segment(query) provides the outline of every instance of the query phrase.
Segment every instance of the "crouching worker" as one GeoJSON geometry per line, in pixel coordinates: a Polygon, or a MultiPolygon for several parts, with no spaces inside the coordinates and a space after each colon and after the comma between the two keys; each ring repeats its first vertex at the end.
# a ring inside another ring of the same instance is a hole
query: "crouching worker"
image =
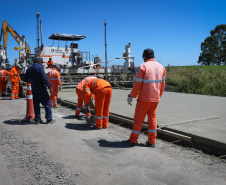
{"type": "Polygon", "coordinates": [[[109,108],[111,100],[112,92],[112,88],[109,82],[108,82],[103,79],[103,75],[97,75],[97,77],[98,78],[89,80],[84,86],[85,94],[85,104],[87,105],[90,101],[91,92],[95,94],[95,98],[96,120],[95,125],[96,123],[96,127],[100,129],[109,127],[108,126],[109,114],[109,108]]]}
{"type": "Polygon", "coordinates": [[[58,65],[54,65],[52,69],[47,73],[47,77],[49,82],[50,83],[53,90],[53,92],[50,96],[51,104],[52,107],[57,108],[58,106],[57,107],[57,102],[58,90],[61,89],[61,81],[59,72],[60,70],[60,66],[58,65]]]}
{"type": "MultiPolygon", "coordinates": [[[[76,89],[76,93],[78,97],[78,102],[76,107],[75,116],[77,118],[79,118],[80,113],[82,108],[85,97],[84,85],[90,80],[92,79],[96,79],[98,77],[92,76],[88,77],[87,77],[80,82],[77,86],[76,89]]],[[[86,111],[86,115],[87,117],[91,116],[91,114],[89,110],[87,113],[86,111]]],[[[91,93],[90,98],[94,99],[94,94],[92,94],[91,93]]],[[[88,109],[90,109],[89,106],[88,109]]]]}

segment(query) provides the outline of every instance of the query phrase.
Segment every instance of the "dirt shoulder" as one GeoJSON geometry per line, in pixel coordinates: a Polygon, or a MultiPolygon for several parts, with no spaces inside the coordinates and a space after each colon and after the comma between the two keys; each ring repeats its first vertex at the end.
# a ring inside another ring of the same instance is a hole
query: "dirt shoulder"
{"type": "MultiPolygon", "coordinates": [[[[26,107],[26,99],[21,99],[13,101],[0,99],[0,134],[1,138],[0,145],[0,163],[4,162],[3,173],[0,173],[0,179],[19,185],[38,184],[121,184],[151,184],[217,184],[222,185],[226,183],[226,164],[225,160],[204,154],[200,151],[188,148],[184,148],[158,139],[155,149],[143,146],[147,138],[143,133],[139,139],[139,145],[131,148],[121,144],[121,141],[129,138],[131,130],[110,123],[108,129],[104,130],[96,130],[87,126],[83,115],[81,120],[74,119],[74,110],[63,107],[57,109],[53,109],[53,116],[56,121],[55,124],[48,125],[42,124],[38,125],[19,122],[25,117],[26,107]]],[[[44,109],[41,107],[42,116],[44,121],[44,109]]]]}

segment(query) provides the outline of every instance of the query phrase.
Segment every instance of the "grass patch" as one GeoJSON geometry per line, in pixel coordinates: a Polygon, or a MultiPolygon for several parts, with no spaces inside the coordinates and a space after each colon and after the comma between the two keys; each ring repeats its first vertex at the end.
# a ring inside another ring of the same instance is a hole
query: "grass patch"
{"type": "Polygon", "coordinates": [[[200,94],[207,95],[222,96],[226,97],[226,66],[189,66],[173,67],[167,66],[169,67],[166,67],[167,74],[166,75],[166,84],[171,85],[178,87],[179,91],[185,93],[200,94]]]}

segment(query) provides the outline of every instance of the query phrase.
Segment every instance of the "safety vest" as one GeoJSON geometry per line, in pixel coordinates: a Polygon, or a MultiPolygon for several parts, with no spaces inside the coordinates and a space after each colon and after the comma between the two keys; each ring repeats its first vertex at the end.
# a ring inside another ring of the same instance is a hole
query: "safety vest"
{"type": "Polygon", "coordinates": [[[164,89],[165,83],[165,77],[166,71],[164,67],[154,59],[150,59],[144,63],[140,65],[137,73],[133,88],[130,95],[131,97],[136,98],[138,94],[138,100],[139,100],[147,102],[159,102],[164,89]]]}

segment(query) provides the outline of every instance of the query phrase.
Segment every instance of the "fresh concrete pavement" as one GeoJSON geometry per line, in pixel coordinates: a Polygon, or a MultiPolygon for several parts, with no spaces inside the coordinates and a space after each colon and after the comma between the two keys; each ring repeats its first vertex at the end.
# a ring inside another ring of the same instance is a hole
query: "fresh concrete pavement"
{"type": "MultiPolygon", "coordinates": [[[[159,104],[157,113],[158,125],[161,128],[166,128],[173,131],[185,134],[191,136],[200,143],[214,147],[220,148],[226,151],[226,116],[225,112],[226,108],[226,98],[224,97],[211,96],[179,93],[169,92],[164,91],[163,95],[159,104]]],[[[120,115],[128,117],[133,118],[136,104],[136,99],[134,99],[131,106],[127,104],[127,97],[131,90],[132,89],[113,89],[112,98],[110,106],[110,112],[120,115]]],[[[66,100],[72,102],[77,103],[77,96],[75,92],[75,88],[65,88],[58,94],[58,98],[62,100],[66,100]]]]}

